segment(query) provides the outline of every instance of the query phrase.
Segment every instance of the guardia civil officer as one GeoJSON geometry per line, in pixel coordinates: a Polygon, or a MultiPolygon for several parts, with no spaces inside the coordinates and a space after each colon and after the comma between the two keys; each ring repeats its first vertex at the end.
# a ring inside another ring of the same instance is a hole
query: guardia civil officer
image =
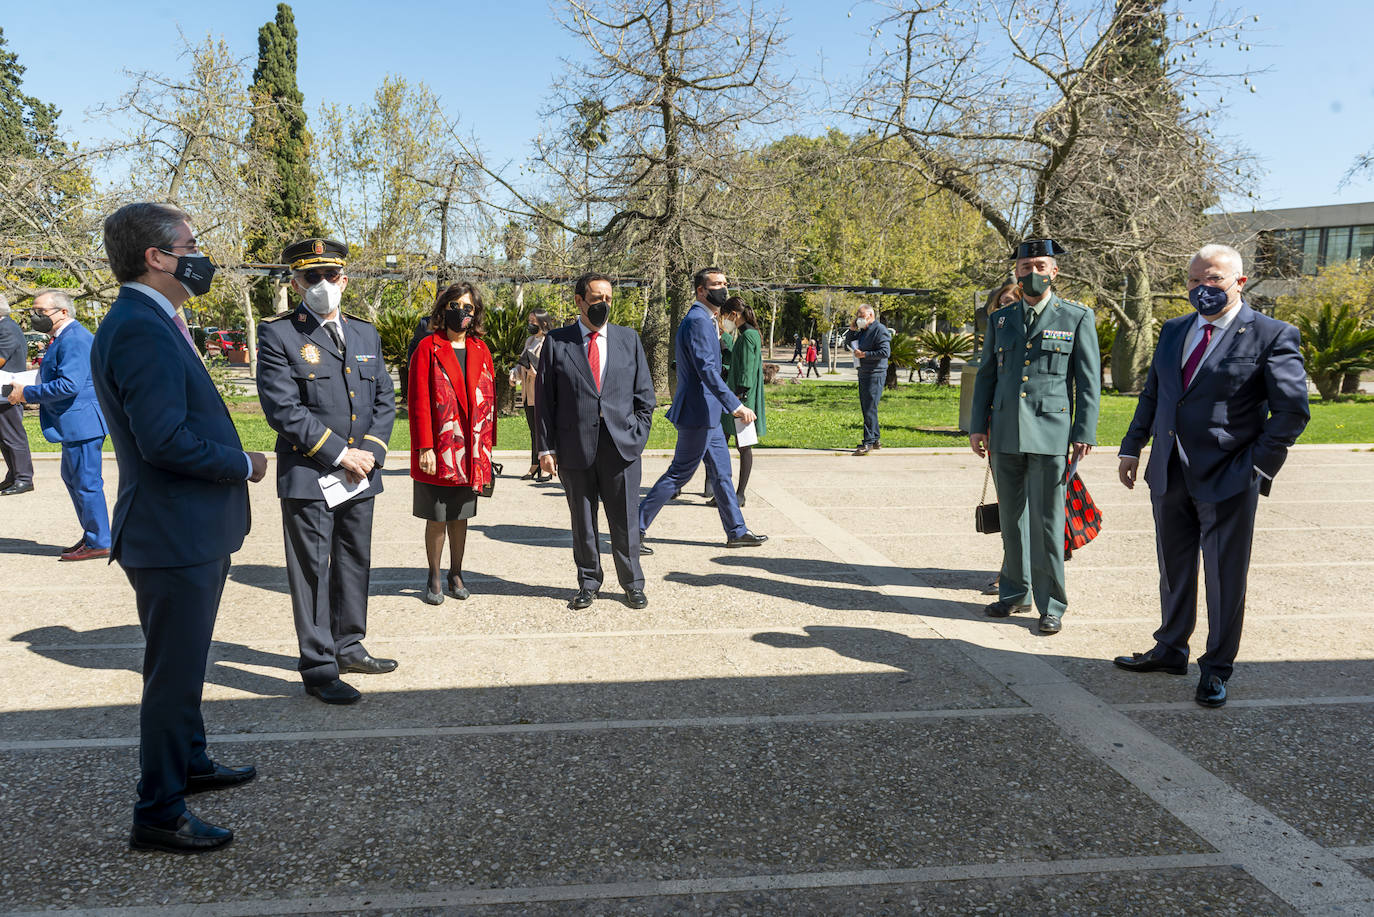
{"type": "Polygon", "coordinates": [[[1075,460],[1088,454],[1095,441],[1100,394],[1099,352],[1093,312],[1083,305],[1060,298],[1050,288],[1059,270],[1055,256],[1066,251],[1051,239],[1023,241],[1012,254],[1023,299],[995,312],[990,318],[972,400],[970,447],[982,458],[989,454],[997,490],[1004,552],[998,600],[986,608],[988,616],[999,617],[1030,610],[1032,599],[1039,614],[1039,633],[1058,634],[1067,602],[1064,576],[1065,474],[1070,451],[1075,460]]]}
{"type": "Polygon", "coordinates": [[[348,246],[330,239],[310,238],[287,247],[281,258],[292,270],[291,288],[302,298],[295,311],[265,321],[260,328],[258,393],[268,424],[279,434],[276,443],[278,494],[281,499],[287,572],[300,651],[298,667],[308,693],[329,704],[349,704],[360,700],[360,692],[339,679],[342,673],[378,674],[394,671],[396,660],[374,658],[364,649],[374,497],[382,490],[381,471],[395,416],[393,385],[382,359],[378,331],[368,321],[341,313],[339,304],[348,279],[344,269],[348,246]],[[368,487],[330,508],[321,479],[328,474],[353,487],[365,479],[368,487]]]}

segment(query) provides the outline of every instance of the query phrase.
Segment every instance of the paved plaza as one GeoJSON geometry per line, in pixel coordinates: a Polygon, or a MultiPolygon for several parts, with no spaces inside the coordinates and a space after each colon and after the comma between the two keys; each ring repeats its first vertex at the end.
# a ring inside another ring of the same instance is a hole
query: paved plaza
{"type": "MultiPolygon", "coordinates": [[[[1111,656],[1149,648],[1159,610],[1149,494],[1120,487],[1110,447],[1084,461],[1083,476],[1106,516],[1103,535],[1068,563],[1070,607],[1060,636],[1037,636],[1034,616],[986,619],[979,590],[998,566],[999,541],[972,532],[983,469],[968,450],[887,450],[868,456],[765,450],[757,456],[745,518],[772,539],[759,550],[726,550],[716,510],[701,505],[700,480],[657,518],[645,563],[649,609],[630,611],[612,582],[589,610],[566,608],[576,584],[562,490],[503,477],[471,526],[465,575],[472,599],[423,604],[424,554],[403,453],[391,456],[374,528],[369,651],[401,661],[394,675],[347,678],[366,695],[357,707],[328,707],[304,695],[297,675],[278,503],[271,480],[252,488],[254,528],[230,573],[207,670],[204,707],[212,755],[228,764],[255,763],[261,776],[246,787],[192,798],[196,813],[237,833],[229,849],[195,858],[131,852],[127,846],[136,775],[141,642],[130,586],[117,566],[56,561],[78,532],[55,456],[38,458],[35,493],[4,499],[0,538],[0,819],[0,913],[66,908],[89,914],[370,914],[999,914],[1374,915],[1374,631],[1366,604],[1374,584],[1374,452],[1365,447],[1298,447],[1259,510],[1245,634],[1228,707],[1206,711],[1191,700],[1197,678],[1116,671],[1111,656]]],[[[645,459],[645,487],[668,465],[657,452],[645,459]]],[[[106,460],[106,488],[112,506],[118,473],[106,460]]]]}

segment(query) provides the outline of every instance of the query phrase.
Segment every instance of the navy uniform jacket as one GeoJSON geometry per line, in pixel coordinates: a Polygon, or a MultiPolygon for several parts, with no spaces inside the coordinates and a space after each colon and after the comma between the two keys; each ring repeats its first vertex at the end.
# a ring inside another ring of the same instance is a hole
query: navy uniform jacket
{"type": "Polygon", "coordinates": [[[382,492],[381,472],[396,412],[392,380],[383,363],[379,334],[371,322],[341,314],[346,354],[339,354],[333,340],[314,314],[302,304],[294,312],[264,321],[259,330],[258,393],[267,422],[278,435],[276,442],[278,497],[296,499],[323,499],[319,476],[336,468],[335,461],[347,447],[369,450],[377,460],[362,498],[382,492]]]}
{"type": "Polygon", "coordinates": [[[630,328],[609,324],[604,326],[607,363],[599,392],[592,377],[580,322],[550,331],[542,348],[538,371],[538,420],[543,448],[556,453],[559,466],[574,470],[589,468],[596,460],[600,427],[602,423],[624,462],[639,461],[650,432],[655,397],[646,357],[639,336],[630,328]]]}
{"type": "Polygon", "coordinates": [[[97,331],[90,354],[93,381],[119,465],[119,488],[112,518],[112,557],[128,568],[192,566],[224,558],[240,548],[250,526],[247,478],[249,467],[236,428],[207,371],[171,319],[157,303],[139,291],[124,286],[97,331]]]}
{"type": "MultiPolygon", "coordinates": [[[[1182,369],[1196,321],[1194,313],[1172,319],[1162,326],[1150,371],[1131,424],[1118,452],[1122,455],[1138,457],[1147,439],[1153,437],[1152,453],[1144,477],[1153,494],[1166,491],[1169,460],[1176,442],[1181,442],[1187,458],[1184,471],[1189,493],[1199,501],[1218,503],[1241,492],[1253,483],[1257,468],[1272,479],[1284,464],[1287,451],[1304,429],[1310,416],[1299,332],[1293,325],[1259,314],[1242,302],[1235,319],[1198,368],[1186,391],[1182,385],[1182,369]]],[[[1260,489],[1267,495],[1270,483],[1264,478],[1260,489]]]]}
{"type": "Polygon", "coordinates": [[[677,388],[666,418],[679,428],[707,428],[719,425],[721,414],[732,414],[740,405],[739,398],[726,387],[721,371],[720,341],[712,315],[700,301],[695,301],[681,321],[675,335],[675,352],[677,371],[677,388]]]}

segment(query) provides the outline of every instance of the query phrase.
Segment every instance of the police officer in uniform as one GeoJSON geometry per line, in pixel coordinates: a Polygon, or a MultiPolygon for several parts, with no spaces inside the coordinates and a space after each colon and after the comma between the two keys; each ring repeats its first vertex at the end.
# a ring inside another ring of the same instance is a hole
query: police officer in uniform
{"type": "Polygon", "coordinates": [[[1004,552],[998,600],[986,608],[988,616],[999,617],[1030,610],[1032,602],[1039,613],[1039,633],[1058,634],[1067,599],[1064,577],[1065,474],[1070,451],[1074,460],[1088,454],[1095,441],[1100,395],[1100,356],[1093,312],[1083,305],[1060,298],[1049,288],[1059,271],[1055,257],[1066,250],[1051,239],[1023,241],[1012,254],[1023,299],[992,313],[972,398],[970,446],[981,459],[989,455],[997,488],[1004,552]]]}
{"type": "Polygon", "coordinates": [[[287,571],[300,650],[299,668],[308,693],[330,704],[354,704],[362,694],[339,679],[342,673],[380,674],[395,670],[396,660],[374,658],[364,649],[374,497],[382,490],[381,472],[395,417],[394,387],[382,359],[379,335],[372,323],[340,312],[339,303],[348,279],[343,269],[348,246],[334,240],[310,238],[287,247],[282,258],[292,269],[291,287],[302,299],[295,311],[265,321],[260,328],[258,390],[265,417],[278,436],[276,443],[278,494],[281,499],[287,571]],[[333,475],[349,486],[366,479],[368,487],[330,508],[321,480],[324,475],[333,475]]]}

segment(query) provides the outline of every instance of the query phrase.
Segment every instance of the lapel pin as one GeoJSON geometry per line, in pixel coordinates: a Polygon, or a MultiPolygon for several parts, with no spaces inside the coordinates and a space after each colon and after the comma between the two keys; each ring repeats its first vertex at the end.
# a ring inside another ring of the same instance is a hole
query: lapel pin
{"type": "Polygon", "coordinates": [[[1242,334],[1246,333],[1247,329],[1244,325],[1242,327],[1238,329],[1238,334],[1242,334]]]}

